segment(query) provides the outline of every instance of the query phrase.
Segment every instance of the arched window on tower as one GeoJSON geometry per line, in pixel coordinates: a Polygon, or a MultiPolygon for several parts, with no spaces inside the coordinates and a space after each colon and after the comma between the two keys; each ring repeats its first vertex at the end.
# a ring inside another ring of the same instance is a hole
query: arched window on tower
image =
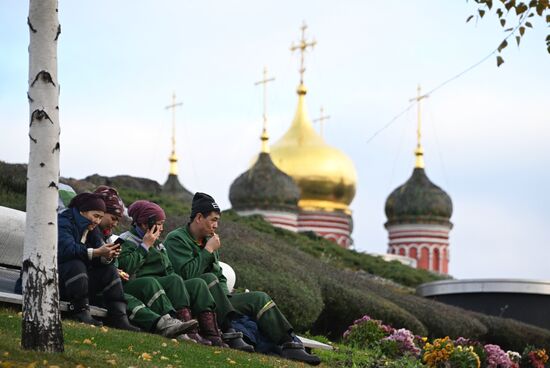
{"type": "Polygon", "coordinates": [[[429,250],[427,246],[424,246],[420,248],[420,257],[417,268],[419,268],[429,270],[429,264],[430,254],[429,250]]]}
{"type": "Polygon", "coordinates": [[[409,257],[417,260],[418,261],[417,247],[413,246],[409,248],[409,257]]]}
{"type": "Polygon", "coordinates": [[[435,247],[433,251],[433,261],[432,266],[433,264],[433,268],[432,270],[436,272],[441,272],[440,265],[440,249],[437,247],[435,247]]]}

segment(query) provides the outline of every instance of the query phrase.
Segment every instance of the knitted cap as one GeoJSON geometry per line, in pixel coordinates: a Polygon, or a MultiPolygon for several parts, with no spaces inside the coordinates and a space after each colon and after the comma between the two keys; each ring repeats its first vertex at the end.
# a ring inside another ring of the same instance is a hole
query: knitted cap
{"type": "Polygon", "coordinates": [[[101,195],[93,193],[82,193],[75,196],[70,202],[68,206],[70,208],[75,208],[83,212],[95,210],[106,212],[106,206],[104,201],[101,195]]]}

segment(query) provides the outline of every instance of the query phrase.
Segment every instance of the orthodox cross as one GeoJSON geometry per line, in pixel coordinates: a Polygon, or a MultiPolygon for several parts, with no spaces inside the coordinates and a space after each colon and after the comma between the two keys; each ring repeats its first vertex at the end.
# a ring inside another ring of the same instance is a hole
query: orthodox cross
{"type": "Polygon", "coordinates": [[[170,166],[170,175],[177,175],[177,163],[178,159],[176,155],[175,149],[176,145],[175,114],[176,107],[184,105],[182,102],[176,103],[176,97],[175,92],[173,92],[172,99],[172,104],[165,107],[165,109],[172,109],[172,150],[171,154],[169,158],[170,166]]]}
{"type": "Polygon", "coordinates": [[[415,101],[417,102],[417,145],[415,151],[414,151],[416,158],[415,168],[424,168],[424,160],[423,156],[424,152],[423,148],[421,144],[421,106],[420,101],[430,96],[426,94],[422,95],[421,92],[421,88],[419,84],[417,87],[417,96],[409,100],[410,102],[415,101]]]}
{"type": "Polygon", "coordinates": [[[276,79],[273,77],[269,78],[268,75],[267,67],[264,66],[263,75],[263,79],[259,81],[254,84],[255,86],[259,85],[263,85],[263,126],[261,138],[262,144],[262,153],[269,153],[269,149],[268,140],[269,139],[267,131],[267,83],[274,81],[276,79]]]}
{"type": "Polygon", "coordinates": [[[302,35],[300,40],[297,45],[292,44],[290,48],[292,52],[299,50],[300,54],[300,70],[299,68],[300,76],[300,84],[303,85],[303,76],[306,69],[304,63],[304,55],[308,47],[313,49],[317,42],[313,39],[312,41],[308,42],[305,37],[305,32],[308,27],[304,21],[303,25],[301,27],[302,35]]]}
{"type": "Polygon", "coordinates": [[[323,127],[325,120],[326,120],[330,119],[330,115],[324,115],[324,109],[322,105],[320,109],[320,114],[319,118],[313,120],[314,124],[315,122],[319,122],[320,128],[320,135],[323,136],[323,127]]]}

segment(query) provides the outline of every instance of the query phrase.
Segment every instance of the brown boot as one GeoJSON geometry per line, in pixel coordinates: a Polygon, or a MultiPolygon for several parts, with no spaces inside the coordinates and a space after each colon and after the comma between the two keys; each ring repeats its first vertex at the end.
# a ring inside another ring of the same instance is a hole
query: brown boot
{"type": "MultiPolygon", "coordinates": [[[[210,346],[213,345],[211,341],[201,336],[197,325],[193,329],[189,330],[185,334],[189,339],[204,345],[210,346]]],[[[186,322],[192,319],[191,312],[189,308],[184,308],[176,311],[176,316],[180,321],[186,322]]]]}
{"type": "Polygon", "coordinates": [[[212,345],[225,348],[229,348],[229,346],[223,342],[220,331],[218,327],[215,313],[211,311],[204,311],[199,314],[198,319],[201,333],[204,337],[210,341],[212,345]]]}

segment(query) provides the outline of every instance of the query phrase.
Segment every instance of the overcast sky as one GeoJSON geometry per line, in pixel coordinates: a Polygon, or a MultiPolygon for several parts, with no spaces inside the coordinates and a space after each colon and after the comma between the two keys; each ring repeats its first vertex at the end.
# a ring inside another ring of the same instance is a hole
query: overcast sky
{"type": "MultiPolygon", "coordinates": [[[[426,92],[471,66],[495,49],[504,35],[494,16],[466,24],[465,20],[475,9],[474,1],[204,1],[60,1],[59,12],[62,29],[58,49],[61,137],[61,176],[80,178],[96,173],[108,176],[126,174],[165,181],[169,166],[171,113],[163,108],[170,103],[173,90],[185,105],[177,111],[177,145],[181,181],[189,190],[210,192],[224,208],[229,208],[228,192],[231,182],[245,170],[260,147],[262,90],[253,83],[261,78],[264,64],[276,79],[268,88],[268,111],[272,143],[279,139],[291,123],[296,105],[298,56],[290,54],[290,44],[298,40],[303,19],[309,25],[308,36],[317,39],[317,47],[306,56],[307,105],[312,119],[318,116],[321,104],[331,117],[324,127],[326,141],[351,156],[358,173],[357,194],[352,204],[355,227],[353,236],[357,250],[383,254],[387,248],[384,202],[391,191],[410,177],[414,162],[416,112],[413,108],[369,142],[369,138],[408,106],[419,82],[426,92]]],[[[550,279],[550,112],[550,58],[545,49],[545,25],[537,19],[518,48],[513,41],[504,53],[505,63],[497,69],[494,57],[435,92],[423,104],[423,137],[427,175],[447,192],[453,200],[450,273],[459,278],[496,277],[550,279]]],[[[28,160],[28,104],[26,99],[28,64],[27,0],[1,0],[0,13],[0,160],[18,164],[28,160]]]]}

